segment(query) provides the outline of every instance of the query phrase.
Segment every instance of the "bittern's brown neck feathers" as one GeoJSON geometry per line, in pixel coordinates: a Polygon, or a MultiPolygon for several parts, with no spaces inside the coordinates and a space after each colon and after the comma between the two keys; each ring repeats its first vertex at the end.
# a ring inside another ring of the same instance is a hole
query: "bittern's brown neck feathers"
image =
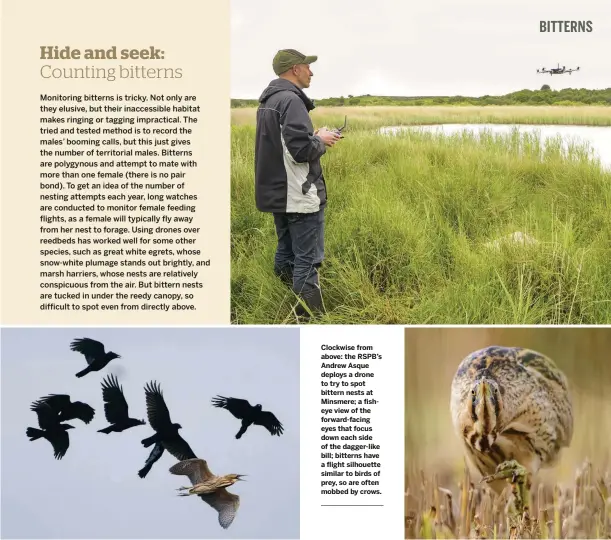
{"type": "Polygon", "coordinates": [[[494,380],[484,378],[476,380],[472,387],[468,402],[472,423],[472,427],[465,430],[465,437],[470,445],[477,450],[481,452],[486,452],[490,450],[496,439],[497,435],[497,425],[501,406],[499,389],[497,384],[494,380]]]}

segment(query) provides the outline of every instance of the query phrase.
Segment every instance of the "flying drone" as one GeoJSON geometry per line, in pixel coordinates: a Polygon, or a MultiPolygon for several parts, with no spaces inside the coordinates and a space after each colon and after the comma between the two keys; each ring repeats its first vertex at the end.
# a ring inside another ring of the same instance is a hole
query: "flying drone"
{"type": "Polygon", "coordinates": [[[564,73],[572,74],[573,71],[577,71],[581,68],[577,67],[574,69],[566,69],[566,66],[559,67],[559,63],[557,68],[551,68],[547,71],[544,66],[541,70],[537,69],[537,73],[548,73],[551,75],[557,75],[566,74],[564,73]]]}

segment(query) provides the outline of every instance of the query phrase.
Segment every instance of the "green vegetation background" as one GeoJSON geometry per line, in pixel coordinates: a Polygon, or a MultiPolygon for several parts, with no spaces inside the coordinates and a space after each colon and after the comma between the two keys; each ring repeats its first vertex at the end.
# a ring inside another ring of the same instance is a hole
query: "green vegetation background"
{"type": "MultiPolygon", "coordinates": [[[[402,106],[467,105],[547,105],[570,106],[584,105],[597,106],[611,106],[611,88],[597,90],[570,88],[558,90],[551,90],[548,85],[543,85],[540,90],[531,90],[525,89],[500,96],[493,96],[487,95],[479,97],[453,96],[418,96],[412,97],[390,96],[373,96],[369,95],[325,98],[314,101],[317,106],[379,106],[383,105],[402,106]]],[[[233,108],[258,106],[257,99],[232,99],[231,104],[233,108]]]]}

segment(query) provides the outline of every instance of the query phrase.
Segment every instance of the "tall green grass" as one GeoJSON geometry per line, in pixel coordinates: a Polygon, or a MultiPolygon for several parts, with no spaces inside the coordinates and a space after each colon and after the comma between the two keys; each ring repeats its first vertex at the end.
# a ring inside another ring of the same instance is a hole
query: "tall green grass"
{"type": "MultiPolygon", "coordinates": [[[[542,145],[535,135],[482,136],[462,135],[447,137],[421,132],[409,132],[390,137],[352,127],[344,139],[322,157],[329,197],[325,242],[326,257],[320,275],[327,314],[317,321],[321,323],[440,324],[472,324],[611,323],[611,176],[577,147],[564,156],[558,141],[542,145]],[[518,230],[538,240],[532,245],[503,244],[498,250],[485,244],[518,230]]],[[[291,310],[297,299],[275,276],[272,270],[276,239],[271,215],[257,212],[254,202],[254,125],[232,126],[232,322],[254,324],[296,322],[291,310]]],[[[332,116],[319,118],[317,125],[341,123],[332,116]]]]}

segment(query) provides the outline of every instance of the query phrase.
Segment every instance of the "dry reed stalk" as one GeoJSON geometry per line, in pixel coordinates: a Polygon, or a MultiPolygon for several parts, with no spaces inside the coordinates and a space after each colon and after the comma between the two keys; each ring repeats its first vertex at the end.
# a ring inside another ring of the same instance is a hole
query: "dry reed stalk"
{"type": "Polygon", "coordinates": [[[440,478],[448,478],[437,470],[428,480],[423,470],[418,476],[419,497],[410,497],[410,482],[408,477],[406,493],[406,538],[463,538],[484,539],[511,538],[538,539],[561,538],[611,539],[611,473],[601,475],[595,471],[591,463],[587,460],[575,473],[572,485],[563,487],[559,483],[551,487],[540,483],[532,489],[533,506],[520,514],[515,514],[512,491],[509,484],[499,496],[487,486],[473,483],[468,469],[465,465],[456,485],[440,485],[440,478]],[[453,492],[458,493],[458,504],[454,505],[453,492]]]}

